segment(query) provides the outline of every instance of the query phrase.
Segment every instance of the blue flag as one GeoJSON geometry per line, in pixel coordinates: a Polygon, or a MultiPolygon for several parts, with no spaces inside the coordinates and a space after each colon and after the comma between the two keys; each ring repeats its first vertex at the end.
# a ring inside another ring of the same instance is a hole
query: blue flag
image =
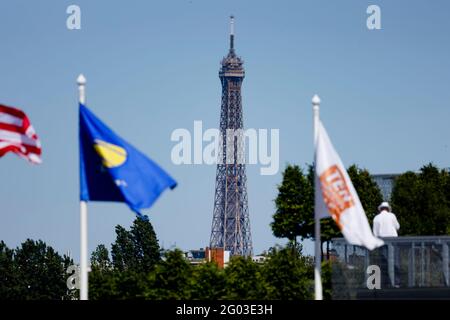
{"type": "Polygon", "coordinates": [[[79,112],[80,166],[80,200],[85,201],[108,201],[125,202],[138,216],[143,217],[139,211],[144,208],[149,208],[166,188],[174,189],[178,183],[154,162],[117,135],[99,119],[84,105],[80,104],[79,112]]]}

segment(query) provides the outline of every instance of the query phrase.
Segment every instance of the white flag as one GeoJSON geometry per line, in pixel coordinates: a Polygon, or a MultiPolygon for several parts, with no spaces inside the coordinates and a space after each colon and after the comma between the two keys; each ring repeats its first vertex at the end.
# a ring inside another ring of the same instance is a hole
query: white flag
{"type": "Polygon", "coordinates": [[[331,216],[337,224],[348,243],[363,246],[370,250],[383,245],[383,241],[373,235],[365,213],[355,189],[341,160],[334,148],[322,123],[318,120],[318,134],[316,143],[315,162],[315,171],[316,175],[315,186],[315,209],[316,221],[322,218],[331,216]]]}

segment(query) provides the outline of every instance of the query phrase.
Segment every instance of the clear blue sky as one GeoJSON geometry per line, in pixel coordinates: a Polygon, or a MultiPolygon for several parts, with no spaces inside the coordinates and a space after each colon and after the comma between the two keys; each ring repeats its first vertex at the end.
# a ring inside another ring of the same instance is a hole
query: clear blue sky
{"type": "MultiPolygon", "coordinates": [[[[178,180],[179,186],[173,191],[167,191],[147,213],[151,218],[161,243],[167,248],[173,245],[186,249],[205,247],[209,241],[214,196],[215,166],[176,166],[171,163],[170,153],[174,143],[170,141],[171,132],[178,127],[193,130],[193,120],[203,120],[204,128],[217,127],[219,123],[221,89],[218,77],[219,63],[228,50],[228,15],[236,15],[236,51],[245,61],[246,76],[243,87],[244,122],[247,128],[280,128],[280,164],[293,163],[304,165],[313,159],[311,98],[316,92],[322,97],[321,116],[333,141],[346,166],[355,163],[375,173],[389,173],[416,170],[430,161],[443,168],[450,166],[450,104],[450,44],[450,2],[445,0],[425,1],[368,1],[358,0],[336,1],[211,1],[207,0],[159,1],[1,1],[0,9],[0,103],[19,107],[27,112],[43,143],[43,165],[33,166],[11,154],[0,159],[0,238],[11,247],[17,246],[27,238],[42,239],[62,253],[70,249],[76,260],[79,254],[79,214],[77,92],[75,80],[79,73],[84,73],[88,81],[87,94],[89,107],[119,134],[160,164],[178,180]],[[382,31],[369,31],[366,27],[366,9],[369,4],[378,4],[382,11],[382,31]],[[82,12],[82,29],[71,31],[66,28],[66,7],[71,4],[80,5],[82,12]]],[[[281,171],[275,176],[260,176],[258,165],[248,167],[249,205],[254,246],[256,254],[280,241],[272,236],[270,226],[281,171]]],[[[114,227],[118,224],[129,227],[135,215],[123,204],[91,203],[89,207],[89,250],[101,243],[108,245],[115,239],[114,227]]],[[[305,244],[308,253],[312,252],[311,242],[305,244]]]]}

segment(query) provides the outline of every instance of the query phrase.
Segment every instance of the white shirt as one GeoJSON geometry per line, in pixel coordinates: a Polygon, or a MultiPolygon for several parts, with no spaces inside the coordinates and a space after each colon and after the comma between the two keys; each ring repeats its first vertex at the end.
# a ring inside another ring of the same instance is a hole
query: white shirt
{"type": "Polygon", "coordinates": [[[376,237],[397,237],[398,235],[397,231],[400,227],[396,217],[393,213],[386,211],[388,210],[384,210],[376,216],[373,221],[373,232],[376,237]]]}

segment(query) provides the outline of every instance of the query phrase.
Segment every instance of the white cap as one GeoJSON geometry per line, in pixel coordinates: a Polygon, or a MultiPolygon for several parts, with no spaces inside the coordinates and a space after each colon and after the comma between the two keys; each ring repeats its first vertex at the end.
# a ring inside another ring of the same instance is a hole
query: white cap
{"type": "Polygon", "coordinates": [[[388,208],[390,212],[391,208],[388,202],[383,202],[378,206],[378,210],[380,210],[382,208],[388,208]]]}

